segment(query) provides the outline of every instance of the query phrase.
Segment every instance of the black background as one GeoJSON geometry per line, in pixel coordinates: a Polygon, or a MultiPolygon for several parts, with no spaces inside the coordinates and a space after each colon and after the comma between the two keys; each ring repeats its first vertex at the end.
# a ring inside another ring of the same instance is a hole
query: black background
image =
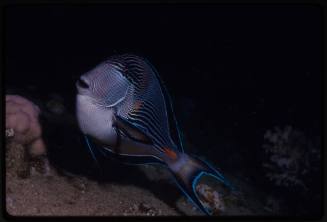
{"type": "Polygon", "coordinates": [[[7,7],[5,21],[5,31],[6,85],[21,85],[34,84],[45,91],[60,91],[69,93],[74,90],[73,82],[75,78],[112,54],[123,52],[134,52],[148,57],[159,71],[172,94],[196,98],[203,111],[231,120],[252,122],[251,127],[261,126],[263,120],[270,124],[291,123],[302,127],[319,129],[321,93],[321,32],[320,9],[313,6],[254,6],[190,5],[186,6],[170,5],[119,5],[103,5],[97,6],[88,5],[84,6],[45,6],[7,7]]]}
{"type": "MultiPolygon", "coordinates": [[[[320,134],[322,90],[321,53],[321,16],[319,7],[311,6],[284,6],[272,5],[268,6],[248,5],[244,6],[230,5],[133,5],[27,6],[7,7],[5,19],[5,50],[6,86],[14,86],[22,88],[28,85],[36,85],[41,96],[51,92],[64,94],[70,108],[74,109],[73,102],[75,90],[74,82],[78,76],[87,71],[114,53],[133,52],[147,57],[155,66],[164,80],[173,98],[187,98],[191,103],[200,125],[208,119],[218,136],[228,132],[237,140],[243,139],[243,151],[251,149],[252,145],[246,146],[251,141],[261,141],[264,129],[290,124],[312,134],[320,134]]],[[[175,106],[186,107],[176,99],[175,106]]],[[[176,114],[190,110],[180,109],[176,114]]],[[[200,131],[207,126],[198,125],[200,131]]]]}
{"type": "Polygon", "coordinates": [[[187,138],[198,149],[198,153],[206,153],[208,149],[215,149],[217,155],[208,157],[224,167],[236,171],[240,168],[247,168],[254,179],[258,176],[257,159],[262,148],[264,132],[276,126],[292,125],[312,137],[320,136],[321,127],[322,81],[322,39],[321,8],[308,5],[268,5],[264,6],[254,5],[149,5],[140,4],[136,5],[20,6],[10,6],[6,8],[5,23],[5,73],[6,87],[24,89],[28,90],[28,86],[35,86],[39,98],[54,92],[61,94],[65,98],[66,106],[74,114],[75,80],[82,74],[113,54],[131,52],[147,57],[157,69],[165,82],[172,97],[178,119],[187,138]],[[228,161],[228,157],[236,153],[244,158],[242,163],[228,161]]]}

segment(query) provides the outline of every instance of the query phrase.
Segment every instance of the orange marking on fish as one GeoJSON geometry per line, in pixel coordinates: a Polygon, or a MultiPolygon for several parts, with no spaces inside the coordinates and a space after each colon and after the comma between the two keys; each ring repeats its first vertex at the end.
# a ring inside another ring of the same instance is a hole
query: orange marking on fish
{"type": "Polygon", "coordinates": [[[172,149],[165,147],[163,147],[164,151],[170,158],[174,159],[178,158],[177,157],[176,151],[175,153],[172,149]]]}
{"type": "Polygon", "coordinates": [[[135,102],[134,105],[134,111],[136,111],[140,109],[143,103],[143,102],[139,100],[135,102]]]}

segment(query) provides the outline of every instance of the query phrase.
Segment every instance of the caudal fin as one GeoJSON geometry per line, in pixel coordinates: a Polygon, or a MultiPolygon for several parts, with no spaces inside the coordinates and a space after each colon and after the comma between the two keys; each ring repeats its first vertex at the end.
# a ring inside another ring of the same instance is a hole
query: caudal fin
{"type": "Polygon", "coordinates": [[[183,192],[200,210],[209,215],[211,214],[209,210],[202,204],[196,192],[196,186],[198,182],[201,177],[206,175],[211,176],[219,181],[229,188],[233,189],[230,183],[225,179],[223,175],[207,163],[206,162],[195,157],[190,156],[184,153],[178,158],[178,160],[174,162],[168,163],[168,166],[175,178],[178,186],[183,192]]]}

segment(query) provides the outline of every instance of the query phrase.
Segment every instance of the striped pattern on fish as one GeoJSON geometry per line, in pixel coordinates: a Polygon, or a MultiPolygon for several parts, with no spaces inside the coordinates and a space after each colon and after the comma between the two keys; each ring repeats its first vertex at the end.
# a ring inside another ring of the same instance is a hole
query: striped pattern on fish
{"type": "Polygon", "coordinates": [[[76,112],[79,126],[85,137],[86,144],[93,157],[97,162],[96,152],[106,157],[113,156],[125,163],[132,164],[143,164],[158,163],[168,168],[174,177],[176,183],[183,193],[203,212],[210,214],[209,210],[204,207],[196,193],[195,187],[200,177],[209,175],[231,188],[230,184],[222,174],[205,161],[185,153],[180,132],[170,97],[158,73],[150,62],[144,58],[130,54],[110,56],[111,57],[80,77],[76,84],[77,90],[76,112]]]}

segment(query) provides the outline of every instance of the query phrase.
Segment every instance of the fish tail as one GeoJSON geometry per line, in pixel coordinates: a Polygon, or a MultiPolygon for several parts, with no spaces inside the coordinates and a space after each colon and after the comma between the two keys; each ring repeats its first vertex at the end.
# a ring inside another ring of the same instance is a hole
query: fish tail
{"type": "Polygon", "coordinates": [[[184,153],[181,153],[175,162],[167,162],[168,167],[173,174],[176,182],[178,186],[181,190],[200,210],[208,215],[211,215],[210,209],[208,209],[201,203],[199,198],[196,192],[196,187],[199,180],[202,176],[206,175],[211,176],[219,181],[229,188],[234,189],[231,185],[223,175],[214,168],[204,161],[192,156],[190,156],[184,153]]]}

